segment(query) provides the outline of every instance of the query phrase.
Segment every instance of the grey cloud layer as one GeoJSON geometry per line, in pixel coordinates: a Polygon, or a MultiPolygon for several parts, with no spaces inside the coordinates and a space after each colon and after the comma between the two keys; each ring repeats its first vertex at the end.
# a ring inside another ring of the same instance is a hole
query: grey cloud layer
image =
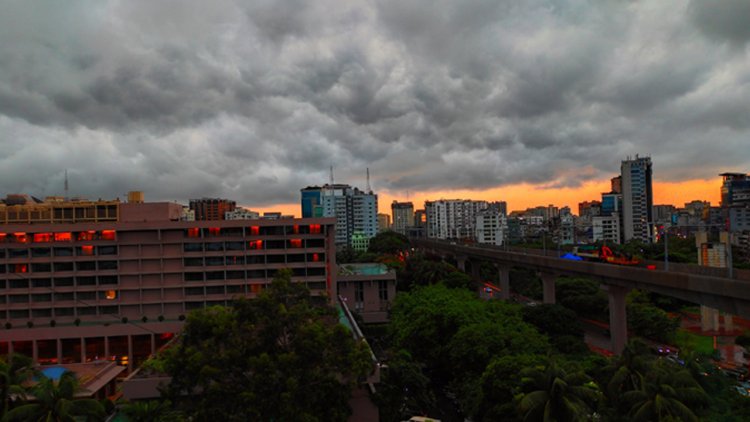
{"type": "Polygon", "coordinates": [[[364,167],[372,169],[374,188],[395,192],[452,188],[484,188],[527,181],[545,188],[577,185],[588,179],[607,177],[618,171],[621,158],[638,153],[652,155],[659,180],[710,177],[723,170],[750,170],[750,38],[747,1],[734,0],[717,3],[657,0],[646,2],[447,0],[258,1],[256,2],[7,2],[0,17],[0,158],[2,191],[47,195],[60,193],[64,169],[68,168],[75,193],[93,197],[121,196],[129,189],[146,189],[148,198],[184,200],[197,196],[224,196],[255,205],[297,201],[299,187],[327,181],[328,165],[335,165],[337,180],[364,185],[364,167]]]}

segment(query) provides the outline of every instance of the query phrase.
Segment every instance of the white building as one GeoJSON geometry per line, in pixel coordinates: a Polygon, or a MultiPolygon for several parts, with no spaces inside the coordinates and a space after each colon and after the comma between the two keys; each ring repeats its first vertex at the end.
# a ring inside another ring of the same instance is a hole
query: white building
{"type": "Polygon", "coordinates": [[[449,200],[425,201],[425,209],[427,224],[427,237],[442,239],[463,239],[467,238],[474,239],[476,232],[475,228],[476,222],[476,217],[478,213],[489,208],[491,203],[484,201],[480,201],[453,199],[449,200]]]}
{"type": "Polygon", "coordinates": [[[620,219],[619,215],[614,214],[609,216],[597,216],[592,218],[592,231],[593,241],[604,241],[609,243],[620,244],[621,242],[620,219]]]}
{"type": "Polygon", "coordinates": [[[476,217],[475,236],[477,243],[490,244],[499,246],[503,245],[507,242],[508,230],[507,217],[499,210],[491,208],[484,211],[479,212],[476,217]]]}
{"type": "Polygon", "coordinates": [[[243,208],[239,207],[232,211],[225,212],[225,220],[241,220],[258,219],[260,216],[258,212],[253,211],[243,208]]]}
{"type": "MultiPolygon", "coordinates": [[[[323,217],[336,217],[336,247],[352,246],[352,237],[355,233],[359,233],[368,241],[378,233],[378,222],[377,218],[378,196],[372,192],[365,192],[344,184],[329,185],[320,186],[320,199],[323,217]]],[[[313,188],[307,188],[308,191],[313,188]]]]}

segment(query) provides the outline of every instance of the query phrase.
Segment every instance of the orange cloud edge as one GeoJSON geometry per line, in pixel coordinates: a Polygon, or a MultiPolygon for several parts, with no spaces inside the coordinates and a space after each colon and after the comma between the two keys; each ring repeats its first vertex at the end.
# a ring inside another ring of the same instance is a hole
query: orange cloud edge
{"type": "MultiPolygon", "coordinates": [[[[532,207],[551,204],[560,207],[569,206],[574,214],[578,214],[578,203],[585,201],[601,200],[601,193],[610,191],[610,180],[606,179],[587,182],[577,188],[545,188],[541,186],[526,184],[511,185],[481,190],[470,190],[466,189],[416,192],[410,192],[409,196],[386,191],[377,191],[379,202],[379,212],[389,214],[392,201],[412,201],[416,209],[424,208],[424,200],[452,199],[468,199],[507,202],[509,212],[513,210],[522,210],[532,207]]],[[[695,179],[686,181],[674,182],[653,181],[654,205],[670,204],[681,208],[685,203],[695,200],[709,201],[713,205],[719,205],[721,181],[717,179],[695,179]]],[[[265,206],[241,205],[257,212],[281,212],[286,215],[300,216],[301,212],[299,202],[294,203],[283,203],[265,206]]]]}

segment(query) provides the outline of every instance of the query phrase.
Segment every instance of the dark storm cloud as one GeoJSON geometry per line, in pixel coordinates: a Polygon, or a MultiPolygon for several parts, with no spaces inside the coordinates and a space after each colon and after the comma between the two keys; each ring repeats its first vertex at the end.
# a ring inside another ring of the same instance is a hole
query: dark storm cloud
{"type": "Polygon", "coordinates": [[[47,195],[61,193],[64,169],[68,168],[73,193],[93,197],[122,197],[127,190],[144,189],[150,199],[181,200],[202,196],[224,196],[255,205],[297,201],[299,188],[328,181],[328,166],[335,165],[336,181],[363,185],[365,168],[371,168],[373,188],[395,192],[490,187],[527,182],[543,188],[575,187],[588,180],[617,174],[621,158],[638,153],[652,156],[658,179],[712,177],[724,170],[747,171],[750,166],[750,65],[748,54],[747,2],[736,0],[715,3],[681,0],[634,2],[451,0],[247,1],[222,0],[214,2],[8,2],[0,16],[0,130],[2,191],[47,195]]]}

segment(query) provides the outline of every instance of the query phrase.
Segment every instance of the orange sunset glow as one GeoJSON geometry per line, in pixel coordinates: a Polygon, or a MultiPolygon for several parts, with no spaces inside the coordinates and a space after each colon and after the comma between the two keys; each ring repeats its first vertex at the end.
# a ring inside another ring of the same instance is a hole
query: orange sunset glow
{"type": "MultiPolygon", "coordinates": [[[[578,202],[601,199],[601,193],[610,191],[610,179],[587,182],[578,188],[564,188],[546,189],[528,184],[511,185],[479,191],[475,190],[452,190],[410,193],[408,200],[414,203],[416,209],[423,208],[425,200],[450,199],[468,199],[494,201],[504,200],[508,203],[508,211],[521,210],[535,206],[552,204],[559,207],[569,206],[574,214],[578,213],[578,202]]],[[[719,204],[720,196],[720,179],[700,179],[678,182],[667,182],[653,181],[654,205],[671,204],[681,208],[685,203],[695,200],[706,200],[715,206],[719,204]]],[[[249,205],[245,207],[260,212],[278,212],[299,217],[301,213],[299,201],[298,203],[279,204],[265,207],[260,207],[249,205]]],[[[390,206],[393,200],[408,201],[404,195],[394,195],[389,192],[374,190],[378,195],[379,213],[391,214],[390,206]]]]}

